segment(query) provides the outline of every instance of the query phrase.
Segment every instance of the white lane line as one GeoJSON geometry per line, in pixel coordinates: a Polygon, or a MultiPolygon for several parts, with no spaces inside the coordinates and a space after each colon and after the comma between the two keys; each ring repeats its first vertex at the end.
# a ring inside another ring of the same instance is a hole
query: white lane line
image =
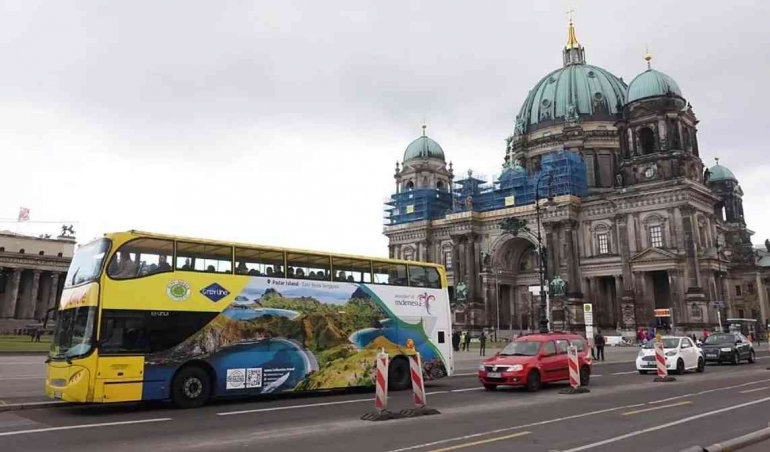
{"type": "Polygon", "coordinates": [[[328,402],[313,404],[296,405],[276,407],[247,410],[236,411],[217,413],[218,416],[223,416],[243,414],[265,412],[278,411],[303,408],[307,408],[323,406],[328,406],[366,402],[373,403],[375,398],[367,398],[365,399],[358,399],[342,401],[328,402]]]}
{"type": "Polygon", "coordinates": [[[437,391],[424,393],[426,394],[424,395],[430,395],[441,394],[448,393],[451,391],[445,390],[441,391],[437,391]]]}
{"type": "Polygon", "coordinates": [[[601,377],[604,375],[591,375],[591,378],[601,377]]]}
{"type": "Polygon", "coordinates": [[[740,391],[741,394],[744,394],[751,393],[759,391],[766,390],[770,389],[770,387],[763,387],[761,388],[752,389],[750,390],[740,391]]]}
{"type": "Polygon", "coordinates": [[[482,387],[474,387],[472,388],[468,388],[452,390],[449,392],[454,392],[452,393],[459,392],[463,392],[479,390],[485,389],[482,387]]]}
{"type": "Polygon", "coordinates": [[[622,372],[612,373],[611,375],[615,376],[619,375],[634,374],[638,372],[636,371],[629,371],[627,372],[622,372]]]}
{"type": "Polygon", "coordinates": [[[674,400],[701,395],[733,389],[768,382],[770,382],[770,379],[762,379],[764,380],[755,381],[732,386],[718,388],[706,390],[695,393],[686,394],[682,395],[659,400],[648,402],[650,404],[654,404],[663,403],[669,401],[674,400]]]}
{"type": "Polygon", "coordinates": [[[686,418],[652,427],[645,429],[635,431],[622,435],[610,438],[597,442],[570,449],[561,452],[578,452],[613,443],[644,434],[690,422],[703,418],[723,413],[770,401],[770,397],[761,399],[720,409],[691,416],[686,418]]]}
{"type": "Polygon", "coordinates": [[[476,372],[473,372],[469,373],[456,373],[451,376],[471,376],[478,375],[478,373],[476,372]]]}
{"type": "Polygon", "coordinates": [[[22,376],[4,377],[0,377],[0,381],[24,380],[30,380],[45,379],[45,376],[33,375],[35,376],[22,376]]]}
{"type": "Polygon", "coordinates": [[[6,432],[1,432],[0,437],[26,434],[41,433],[45,432],[69,430],[103,427],[125,425],[162,422],[173,420],[170,418],[156,418],[154,419],[149,419],[129,421],[124,421],[104,423],[76,425],[25,430],[6,432]]]}
{"type": "Polygon", "coordinates": [[[527,424],[516,426],[503,428],[489,431],[451,438],[436,441],[407,447],[388,451],[389,452],[402,452],[435,446],[452,442],[456,442],[510,431],[539,426],[596,415],[607,413],[629,408],[631,406],[622,406],[574,415],[527,424]]]}

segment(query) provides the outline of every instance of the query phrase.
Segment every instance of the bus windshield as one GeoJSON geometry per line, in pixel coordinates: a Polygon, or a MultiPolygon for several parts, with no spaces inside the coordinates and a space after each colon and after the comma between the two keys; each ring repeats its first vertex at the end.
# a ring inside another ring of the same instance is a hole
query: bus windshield
{"type": "Polygon", "coordinates": [[[76,308],[59,311],[51,349],[49,355],[52,359],[58,359],[71,358],[85,355],[91,351],[94,334],[94,328],[97,310],[96,307],[81,306],[76,308]]]}
{"type": "Polygon", "coordinates": [[[110,246],[110,240],[103,238],[90,243],[79,248],[74,257],[70,265],[65,282],[65,287],[75,286],[96,280],[100,274],[105,258],[110,246]]]}

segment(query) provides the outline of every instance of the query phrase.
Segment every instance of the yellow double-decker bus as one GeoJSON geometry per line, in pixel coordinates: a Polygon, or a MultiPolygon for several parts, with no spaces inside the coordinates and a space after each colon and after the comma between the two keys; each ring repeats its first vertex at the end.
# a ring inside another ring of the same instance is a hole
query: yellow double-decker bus
{"type": "Polygon", "coordinates": [[[420,352],[426,380],[452,375],[451,319],[445,272],[441,265],[313,252],[129,231],[109,234],[79,248],[71,264],[57,314],[55,335],[47,363],[46,396],[72,402],[111,402],[171,400],[180,407],[197,407],[214,397],[320,390],[374,385],[375,355],[383,348],[390,354],[389,384],[393,390],[410,387],[408,355],[420,352]]]}

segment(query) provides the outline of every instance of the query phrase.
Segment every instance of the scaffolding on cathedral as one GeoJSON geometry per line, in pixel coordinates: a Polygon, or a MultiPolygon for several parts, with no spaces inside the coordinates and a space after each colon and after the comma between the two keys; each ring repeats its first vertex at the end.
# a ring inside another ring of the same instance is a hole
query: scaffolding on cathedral
{"type": "Polygon", "coordinates": [[[436,189],[416,189],[395,194],[386,202],[385,215],[385,225],[394,225],[417,221],[445,218],[447,213],[468,211],[485,212],[515,206],[531,204],[535,202],[535,190],[541,177],[550,176],[550,183],[546,184],[540,183],[540,197],[571,195],[583,198],[587,193],[587,180],[586,165],[579,154],[563,150],[543,155],[540,161],[540,169],[531,175],[522,167],[514,164],[505,167],[503,173],[489,182],[482,176],[475,176],[469,170],[468,177],[454,181],[451,193],[436,189]]]}

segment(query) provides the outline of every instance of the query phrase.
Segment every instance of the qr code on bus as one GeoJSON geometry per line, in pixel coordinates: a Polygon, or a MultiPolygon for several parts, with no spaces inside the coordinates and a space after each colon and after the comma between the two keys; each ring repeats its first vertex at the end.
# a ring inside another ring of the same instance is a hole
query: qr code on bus
{"type": "Polygon", "coordinates": [[[262,388],[263,372],[263,368],[248,368],[246,371],[246,388],[262,388]]]}

